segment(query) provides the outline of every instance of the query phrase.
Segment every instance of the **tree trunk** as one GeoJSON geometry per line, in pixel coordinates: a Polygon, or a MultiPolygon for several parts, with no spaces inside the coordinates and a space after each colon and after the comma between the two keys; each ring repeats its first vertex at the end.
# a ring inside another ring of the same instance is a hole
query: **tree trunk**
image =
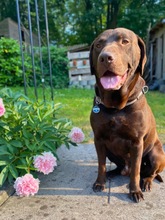
{"type": "Polygon", "coordinates": [[[110,0],[107,0],[107,16],[106,25],[106,29],[109,29],[110,27],[111,16],[109,15],[111,15],[110,10],[110,3],[111,5],[110,0]]]}
{"type": "Polygon", "coordinates": [[[117,26],[117,19],[119,11],[120,0],[107,0],[107,20],[106,25],[107,29],[112,28],[116,28],[117,26]]]}

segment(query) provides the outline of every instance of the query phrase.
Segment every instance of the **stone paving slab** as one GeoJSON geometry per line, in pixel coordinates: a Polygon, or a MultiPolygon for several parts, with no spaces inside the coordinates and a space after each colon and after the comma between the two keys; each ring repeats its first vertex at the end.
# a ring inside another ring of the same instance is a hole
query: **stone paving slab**
{"type": "MultiPolygon", "coordinates": [[[[130,220],[138,219],[151,220],[165,220],[165,183],[159,183],[154,180],[152,192],[144,192],[145,200],[137,204],[132,202],[129,198],[128,194],[129,190],[128,191],[129,178],[127,177],[119,176],[112,179],[110,186],[110,203],[108,203],[109,184],[107,181],[107,188],[104,192],[98,193],[93,193],[92,186],[97,176],[97,158],[94,146],[93,144],[84,144],[77,147],[72,147],[68,151],[65,147],[61,147],[58,152],[60,160],[56,169],[53,173],[46,175],[39,174],[40,184],[40,189],[37,195],[30,197],[23,197],[21,198],[15,195],[11,196],[0,208],[0,220],[36,220],[40,219],[57,220],[106,220],[110,219],[130,220]]],[[[165,181],[165,170],[161,175],[165,181]]],[[[108,160],[106,165],[110,168],[108,160]]],[[[111,165],[112,170],[114,165],[111,165]]]]}
{"type": "Polygon", "coordinates": [[[7,184],[1,188],[0,191],[0,206],[12,195],[13,195],[15,191],[14,190],[13,186],[8,184],[7,184]]]}

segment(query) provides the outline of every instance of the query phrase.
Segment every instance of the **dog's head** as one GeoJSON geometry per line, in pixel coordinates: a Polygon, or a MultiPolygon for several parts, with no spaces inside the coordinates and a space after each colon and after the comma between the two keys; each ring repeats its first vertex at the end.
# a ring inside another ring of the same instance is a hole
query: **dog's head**
{"type": "Polygon", "coordinates": [[[142,75],[143,73],[144,66],[146,62],[146,58],[145,45],[141,38],[136,35],[135,33],[130,30],[123,28],[117,28],[115,29],[106,30],[95,39],[91,46],[90,55],[90,59],[91,73],[95,75],[97,80],[102,88],[102,89],[110,91],[119,90],[123,85],[127,84],[128,87],[135,75],[142,75]]]}

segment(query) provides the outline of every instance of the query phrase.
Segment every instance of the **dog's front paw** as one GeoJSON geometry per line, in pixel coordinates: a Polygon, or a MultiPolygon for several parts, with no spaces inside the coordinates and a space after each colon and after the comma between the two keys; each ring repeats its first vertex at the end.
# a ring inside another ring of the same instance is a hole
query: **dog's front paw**
{"type": "Polygon", "coordinates": [[[145,191],[151,191],[152,187],[152,179],[154,178],[149,177],[148,178],[144,178],[142,184],[142,190],[145,191]]]}
{"type": "Polygon", "coordinates": [[[144,198],[143,194],[141,190],[140,190],[136,192],[135,191],[131,191],[130,194],[130,198],[137,203],[143,200],[144,200],[144,198]]]}
{"type": "Polygon", "coordinates": [[[96,192],[100,192],[104,190],[105,188],[105,184],[102,184],[98,182],[95,182],[93,185],[93,191],[96,192]]]}

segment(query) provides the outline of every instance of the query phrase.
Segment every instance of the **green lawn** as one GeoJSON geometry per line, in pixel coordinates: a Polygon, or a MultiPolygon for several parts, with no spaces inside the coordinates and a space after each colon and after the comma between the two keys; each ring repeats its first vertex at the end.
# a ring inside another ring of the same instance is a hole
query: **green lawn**
{"type": "MultiPolygon", "coordinates": [[[[69,119],[73,122],[73,126],[76,126],[82,128],[86,136],[86,141],[88,142],[92,142],[93,140],[91,136],[91,129],[89,119],[91,109],[93,100],[94,92],[93,90],[81,89],[75,89],[71,88],[73,89],[59,89],[54,91],[54,102],[57,103],[61,103],[63,107],[60,109],[59,113],[59,117],[65,117],[69,119]]],[[[157,92],[152,92],[150,90],[146,96],[148,100],[148,102],[155,116],[157,124],[157,130],[160,138],[163,143],[165,144],[165,94],[164,94],[157,92]]],[[[50,89],[48,88],[45,90],[46,100],[50,100],[51,95],[50,94],[50,89]]],[[[28,89],[28,93],[29,97],[34,97],[34,89],[28,89]]],[[[42,91],[40,88],[38,91],[39,100],[43,99],[42,98],[42,91]]],[[[24,92],[23,88],[15,88],[12,90],[20,91],[24,92]]]]}
{"type": "Polygon", "coordinates": [[[89,119],[93,101],[94,94],[94,90],[80,89],[63,89],[61,90],[56,90],[55,93],[55,103],[59,103],[58,102],[62,103],[63,107],[60,111],[61,116],[69,118],[73,123],[74,126],[82,128],[85,134],[86,139],[87,143],[93,141],[93,137],[91,136],[92,132],[90,125],[89,119]]]}
{"type": "Polygon", "coordinates": [[[165,94],[163,94],[159,92],[153,92],[149,91],[147,95],[147,99],[150,106],[154,114],[156,120],[157,130],[160,138],[163,144],[165,144],[165,94]]]}

